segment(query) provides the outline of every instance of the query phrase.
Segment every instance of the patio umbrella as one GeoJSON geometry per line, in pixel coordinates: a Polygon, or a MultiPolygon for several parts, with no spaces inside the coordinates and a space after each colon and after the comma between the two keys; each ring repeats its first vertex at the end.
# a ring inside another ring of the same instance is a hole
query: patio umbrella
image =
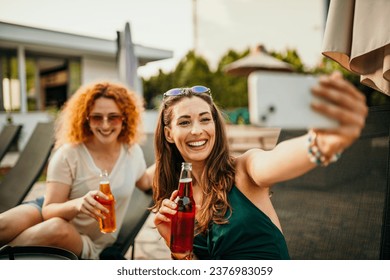
{"type": "Polygon", "coordinates": [[[230,64],[225,67],[224,70],[228,74],[240,76],[248,76],[251,72],[261,70],[277,71],[288,72],[292,72],[293,70],[291,66],[287,63],[275,58],[267,53],[264,46],[260,45],[255,48],[249,55],[230,64]]]}
{"type": "Polygon", "coordinates": [[[119,78],[121,82],[125,84],[138,93],[141,94],[137,75],[138,61],[137,57],[135,56],[134,47],[132,40],[130,28],[130,25],[127,21],[125,28],[123,32],[118,33],[118,66],[119,78]]]}
{"type": "Polygon", "coordinates": [[[389,22],[390,8],[390,0],[331,0],[327,19],[323,45],[323,54],[337,62],[345,68],[361,76],[361,83],[371,87],[390,96],[390,26],[389,22]]]}

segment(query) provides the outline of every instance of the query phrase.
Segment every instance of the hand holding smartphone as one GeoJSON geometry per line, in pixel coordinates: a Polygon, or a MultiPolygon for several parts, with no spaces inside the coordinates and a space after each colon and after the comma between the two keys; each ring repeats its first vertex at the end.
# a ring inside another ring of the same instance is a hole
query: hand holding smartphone
{"type": "Polygon", "coordinates": [[[327,102],[314,97],[311,93],[311,88],[318,82],[316,77],[312,75],[306,75],[293,73],[275,72],[255,71],[250,74],[248,78],[249,102],[250,123],[261,126],[278,127],[288,129],[333,128],[339,125],[337,122],[312,110],[310,105],[316,98],[318,102],[327,102]]]}

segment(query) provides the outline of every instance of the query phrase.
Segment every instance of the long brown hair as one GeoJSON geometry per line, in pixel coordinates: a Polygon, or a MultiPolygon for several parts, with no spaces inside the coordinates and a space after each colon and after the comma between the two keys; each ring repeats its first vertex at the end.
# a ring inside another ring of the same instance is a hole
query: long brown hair
{"type": "Polygon", "coordinates": [[[56,141],[56,148],[65,143],[70,143],[77,144],[87,141],[93,134],[89,126],[87,119],[95,103],[98,98],[105,98],[112,99],[116,103],[124,118],[122,125],[122,130],[118,137],[118,141],[124,143],[131,145],[139,141],[142,134],[141,125],[142,120],[141,116],[143,109],[142,103],[137,94],[129,90],[121,84],[103,81],[80,87],[75,93],[67,102],[62,109],[56,123],[56,131],[55,135],[56,141]]]}
{"type": "Polygon", "coordinates": [[[227,194],[231,189],[234,182],[234,172],[233,159],[230,154],[228,144],[224,119],[221,113],[208,94],[194,94],[190,91],[182,95],[166,97],[162,102],[158,118],[155,134],[156,171],[153,182],[154,198],[155,204],[152,209],[156,210],[161,207],[162,200],[170,197],[171,193],[176,189],[178,184],[180,173],[181,164],[184,160],[179,151],[174,143],[169,143],[165,138],[164,131],[164,127],[170,125],[172,120],[172,109],[178,102],[184,98],[200,98],[209,104],[215,125],[215,130],[216,140],[211,153],[206,161],[205,168],[198,183],[204,192],[202,204],[197,213],[197,220],[196,233],[206,232],[210,223],[213,222],[219,224],[227,223],[225,216],[230,207],[227,197],[227,194]]]}

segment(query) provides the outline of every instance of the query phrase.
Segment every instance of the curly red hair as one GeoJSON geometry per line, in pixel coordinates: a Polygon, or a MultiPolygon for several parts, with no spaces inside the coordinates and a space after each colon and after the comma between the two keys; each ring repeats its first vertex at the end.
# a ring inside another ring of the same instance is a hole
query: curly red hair
{"type": "Polygon", "coordinates": [[[114,100],[124,117],[123,126],[122,130],[118,137],[118,141],[124,143],[131,145],[139,141],[141,137],[141,130],[143,106],[142,102],[135,92],[131,91],[124,86],[118,83],[106,82],[100,82],[89,85],[80,87],[70,99],[66,103],[60,113],[59,117],[56,122],[56,131],[55,135],[56,141],[56,148],[65,143],[77,144],[87,141],[93,134],[90,129],[87,119],[95,103],[98,98],[106,98],[114,100]]]}

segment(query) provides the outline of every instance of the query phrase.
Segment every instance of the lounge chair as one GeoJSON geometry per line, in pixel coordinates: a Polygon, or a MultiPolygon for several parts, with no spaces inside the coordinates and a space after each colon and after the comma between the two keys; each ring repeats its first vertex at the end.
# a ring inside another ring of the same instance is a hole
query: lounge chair
{"type": "Polygon", "coordinates": [[[150,192],[144,192],[136,188],[133,194],[125,217],[121,228],[118,235],[116,242],[102,251],[100,255],[100,259],[126,259],[125,256],[131,245],[131,259],[134,259],[135,245],[135,239],[148,217],[150,212],[148,209],[152,204],[152,196],[150,192]]]}
{"type": "Polygon", "coordinates": [[[8,124],[3,127],[3,128],[0,134],[0,162],[11,148],[13,143],[17,140],[20,134],[22,127],[22,125],[18,125],[8,124]]]}
{"type": "Polygon", "coordinates": [[[52,121],[45,123],[38,123],[21,153],[16,163],[4,177],[0,185],[0,213],[20,204],[24,199],[45,168],[52,149],[53,148],[54,140],[53,136],[54,130],[52,121]]]}

